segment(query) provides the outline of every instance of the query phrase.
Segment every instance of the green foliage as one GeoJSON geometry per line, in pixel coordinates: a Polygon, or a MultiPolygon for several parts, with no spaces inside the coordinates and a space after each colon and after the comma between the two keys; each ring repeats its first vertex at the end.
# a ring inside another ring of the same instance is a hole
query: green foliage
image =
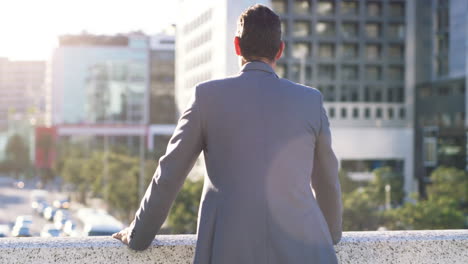
{"type": "Polygon", "coordinates": [[[356,183],[344,175],[340,175],[343,192],[343,229],[347,231],[376,230],[380,225],[392,230],[421,229],[453,229],[464,228],[465,215],[467,211],[466,205],[468,192],[468,177],[465,171],[453,168],[441,167],[433,172],[431,176],[432,183],[428,188],[428,200],[420,200],[415,197],[413,203],[408,202],[403,204],[404,195],[403,190],[403,178],[388,168],[379,168],[374,171],[375,177],[366,186],[356,188],[356,183]],[[385,202],[385,184],[391,184],[391,199],[394,209],[382,210],[385,202]]]}
{"type": "Polygon", "coordinates": [[[171,210],[168,220],[169,225],[173,233],[186,234],[191,234],[196,233],[198,212],[200,197],[202,192],[203,186],[203,181],[201,180],[195,181],[187,180],[184,184],[183,188],[179,193],[177,198],[171,210]]]}
{"type": "Polygon", "coordinates": [[[401,204],[405,195],[403,189],[403,177],[401,174],[394,172],[391,168],[387,167],[384,167],[373,170],[374,178],[370,183],[369,188],[374,194],[372,199],[376,199],[377,204],[383,205],[385,202],[385,187],[388,183],[391,188],[390,193],[391,203],[395,205],[401,204]]]}
{"type": "Polygon", "coordinates": [[[21,136],[16,134],[9,138],[7,143],[5,153],[6,151],[6,158],[4,166],[6,166],[6,170],[12,172],[17,180],[20,175],[26,173],[30,167],[29,152],[28,148],[25,142],[21,136]]]}
{"type": "Polygon", "coordinates": [[[369,183],[365,184],[354,181],[347,176],[346,172],[341,171],[339,176],[342,189],[343,207],[343,230],[350,231],[376,230],[381,224],[383,220],[382,210],[385,203],[385,187],[388,183],[391,187],[391,200],[393,204],[399,204],[404,197],[403,186],[403,177],[399,174],[386,167],[373,170],[374,177],[369,183]]]}
{"type": "Polygon", "coordinates": [[[343,193],[343,230],[348,231],[353,231],[374,230],[378,227],[377,225],[378,219],[377,210],[378,208],[374,198],[372,198],[374,194],[373,192],[370,192],[368,188],[362,188],[362,187],[349,193],[343,193]]]}
{"type": "Polygon", "coordinates": [[[433,171],[430,177],[432,182],[432,184],[427,187],[428,196],[433,198],[440,197],[446,197],[453,200],[457,203],[460,208],[464,208],[465,213],[468,213],[467,207],[466,209],[466,204],[468,201],[468,175],[465,171],[454,168],[440,167],[433,171]]]}

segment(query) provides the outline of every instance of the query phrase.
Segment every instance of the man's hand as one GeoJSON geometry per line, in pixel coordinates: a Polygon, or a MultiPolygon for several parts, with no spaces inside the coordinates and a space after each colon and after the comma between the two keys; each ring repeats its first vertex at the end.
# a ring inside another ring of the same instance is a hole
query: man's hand
{"type": "Polygon", "coordinates": [[[128,227],[124,229],[117,233],[115,233],[111,236],[114,238],[121,241],[123,243],[127,245],[129,244],[130,233],[130,229],[128,227]]]}

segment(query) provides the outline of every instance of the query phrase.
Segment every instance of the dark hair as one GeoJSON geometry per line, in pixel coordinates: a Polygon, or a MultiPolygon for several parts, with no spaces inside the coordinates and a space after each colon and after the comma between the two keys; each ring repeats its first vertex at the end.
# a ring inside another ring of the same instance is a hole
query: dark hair
{"type": "Polygon", "coordinates": [[[246,61],[251,61],[260,58],[266,58],[271,61],[273,61],[281,45],[281,23],[278,15],[276,14],[270,9],[263,5],[257,4],[248,8],[239,16],[237,28],[237,35],[240,39],[240,47],[242,55],[246,61]]]}

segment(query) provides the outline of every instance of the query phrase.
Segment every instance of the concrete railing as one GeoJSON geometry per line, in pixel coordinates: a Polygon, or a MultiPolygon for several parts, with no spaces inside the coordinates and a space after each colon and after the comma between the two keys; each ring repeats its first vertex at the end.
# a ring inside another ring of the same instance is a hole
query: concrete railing
{"type": "MultiPolygon", "coordinates": [[[[148,250],[140,252],[133,251],[110,237],[88,238],[0,238],[0,263],[115,263],[191,263],[194,254],[196,239],[195,235],[160,235],[148,250]]],[[[345,232],[341,242],[335,247],[340,263],[376,263],[380,264],[389,263],[468,263],[468,230],[442,230],[438,231],[396,231],[374,232],[345,232]]]]}

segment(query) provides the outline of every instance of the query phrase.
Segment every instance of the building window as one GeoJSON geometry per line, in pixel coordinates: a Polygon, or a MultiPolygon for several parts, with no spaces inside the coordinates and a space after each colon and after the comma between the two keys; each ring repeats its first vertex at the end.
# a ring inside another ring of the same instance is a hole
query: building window
{"type": "Polygon", "coordinates": [[[343,44],[342,49],[342,58],[345,59],[354,59],[358,58],[358,48],[357,44],[356,44],[346,43],[348,44],[343,44]]]}
{"type": "Polygon", "coordinates": [[[318,14],[321,15],[331,15],[333,14],[335,9],[334,2],[330,1],[323,1],[323,0],[318,2],[317,11],[318,14]]]}
{"type": "Polygon", "coordinates": [[[388,54],[390,59],[395,60],[402,60],[403,58],[403,46],[401,45],[389,45],[388,48],[388,54]]]}
{"type": "Polygon", "coordinates": [[[366,47],[366,59],[369,60],[377,60],[381,58],[381,50],[380,45],[376,44],[367,44],[366,47]]]}
{"type": "Polygon", "coordinates": [[[319,85],[319,90],[322,91],[324,98],[325,101],[331,102],[335,101],[335,87],[331,85],[321,85],[320,87],[319,85]]]}
{"type": "Polygon", "coordinates": [[[389,13],[390,17],[403,17],[404,15],[404,3],[402,2],[396,2],[392,3],[389,3],[389,13]]]}
{"type": "Polygon", "coordinates": [[[341,2],[341,6],[340,13],[343,15],[356,15],[360,12],[357,11],[359,10],[357,1],[343,1],[341,2]]]}
{"type": "Polygon", "coordinates": [[[366,36],[369,38],[379,38],[381,35],[381,25],[378,23],[367,23],[365,26],[365,27],[366,36]]]}
{"type": "Polygon", "coordinates": [[[331,59],[335,57],[335,49],[334,44],[329,44],[327,44],[323,43],[319,44],[319,54],[318,54],[320,58],[331,59]]]}
{"type": "Polygon", "coordinates": [[[318,22],[316,25],[316,33],[321,36],[333,36],[336,34],[335,31],[335,24],[332,22],[318,22]]]}
{"type": "Polygon", "coordinates": [[[376,118],[380,119],[381,117],[382,119],[382,109],[381,108],[377,108],[376,111],[376,118]]]}
{"type": "Polygon", "coordinates": [[[342,33],[345,38],[354,38],[358,37],[358,27],[357,23],[347,22],[343,23],[342,24],[342,33]]]}
{"type": "Polygon", "coordinates": [[[389,38],[398,39],[403,39],[405,35],[404,25],[400,24],[393,23],[388,25],[388,36],[389,38]]]}
{"type": "Polygon", "coordinates": [[[381,89],[380,89],[376,87],[374,89],[374,101],[377,102],[382,102],[383,98],[382,97],[382,93],[381,89]]]}
{"type": "Polygon", "coordinates": [[[404,101],[404,89],[403,87],[400,87],[396,88],[397,95],[396,96],[396,101],[400,103],[403,103],[404,101]]]}
{"type": "Polygon", "coordinates": [[[387,102],[394,102],[395,98],[394,97],[394,89],[390,87],[390,88],[387,89],[387,102]]]}
{"type": "Polygon", "coordinates": [[[367,15],[371,17],[379,17],[381,14],[381,4],[378,2],[368,2],[367,5],[367,15]]]}
{"type": "Polygon", "coordinates": [[[388,74],[387,79],[390,81],[403,81],[404,79],[403,68],[399,66],[390,66],[388,69],[388,74]]]}
{"type": "Polygon", "coordinates": [[[311,7],[310,0],[295,0],[294,3],[294,12],[297,14],[309,14],[310,8],[311,7]]]}
{"type": "Polygon", "coordinates": [[[366,66],[366,79],[372,81],[377,81],[382,79],[381,76],[381,67],[379,66],[366,66]]]}
{"type": "Polygon", "coordinates": [[[364,111],[364,116],[367,120],[368,119],[371,117],[370,114],[370,109],[369,108],[365,108],[364,111]]]}
{"type": "Polygon", "coordinates": [[[295,21],[294,24],[293,36],[296,37],[306,37],[310,35],[310,23],[307,21],[295,21]]]}
{"type": "Polygon", "coordinates": [[[405,117],[406,113],[404,108],[400,108],[399,113],[400,120],[401,119],[405,119],[405,117]]]}
{"type": "Polygon", "coordinates": [[[329,109],[329,114],[330,118],[334,118],[335,116],[335,108],[331,107],[329,109]]]}
{"type": "Polygon", "coordinates": [[[341,108],[341,118],[347,118],[347,109],[345,108],[341,108]]]}
{"type": "Polygon", "coordinates": [[[359,118],[359,109],[357,108],[353,108],[353,118],[359,118]]]}
{"type": "Polygon", "coordinates": [[[311,53],[310,46],[310,44],[305,42],[299,42],[293,44],[292,56],[295,58],[299,59],[307,57],[309,57],[311,53]]]}
{"type": "Polygon", "coordinates": [[[346,66],[342,66],[341,75],[342,73],[342,80],[353,80],[353,81],[358,79],[358,67],[353,65],[344,65],[346,66]]]}
{"type": "Polygon", "coordinates": [[[335,69],[334,65],[319,65],[318,70],[318,78],[322,80],[334,80],[335,78],[335,69]]]}
{"type": "Polygon", "coordinates": [[[287,12],[287,0],[272,0],[271,2],[272,8],[276,13],[283,14],[287,12]]]}
{"type": "Polygon", "coordinates": [[[393,108],[388,108],[387,111],[388,119],[393,119],[394,117],[394,112],[393,108]]]}

